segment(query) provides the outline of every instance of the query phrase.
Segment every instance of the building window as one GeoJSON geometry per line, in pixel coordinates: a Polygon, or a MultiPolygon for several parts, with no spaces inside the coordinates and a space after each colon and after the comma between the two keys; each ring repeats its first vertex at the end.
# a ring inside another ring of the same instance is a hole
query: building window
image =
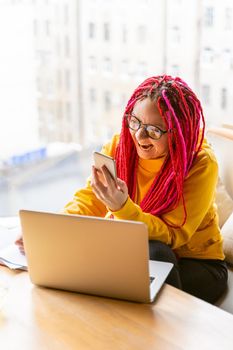
{"type": "Polygon", "coordinates": [[[233,8],[226,8],[225,11],[225,28],[226,30],[230,30],[232,29],[233,15],[233,8]]]}
{"type": "Polygon", "coordinates": [[[61,54],[61,44],[60,39],[58,36],[56,39],[56,44],[55,42],[56,48],[55,47],[56,51],[57,56],[60,56],[61,54]]]}
{"type": "Polygon", "coordinates": [[[109,57],[105,57],[103,60],[103,71],[106,73],[111,73],[112,71],[112,63],[110,58],[109,57]]]}
{"type": "Polygon", "coordinates": [[[172,43],[176,43],[176,44],[180,42],[181,37],[180,28],[177,26],[173,26],[172,29],[172,43]]]}
{"type": "Polygon", "coordinates": [[[146,77],[147,75],[147,66],[145,62],[138,62],[137,67],[136,75],[140,77],[146,77]]]}
{"type": "Polygon", "coordinates": [[[37,92],[42,93],[43,93],[43,91],[42,80],[40,76],[37,76],[36,81],[37,92]]]}
{"type": "Polygon", "coordinates": [[[214,53],[212,49],[208,47],[206,47],[203,49],[202,56],[202,62],[205,64],[209,64],[213,62],[214,57],[214,53]]]}
{"type": "Polygon", "coordinates": [[[105,23],[103,24],[104,28],[103,26],[104,32],[104,39],[105,41],[109,41],[110,39],[110,25],[109,23],[105,23]]]}
{"type": "Polygon", "coordinates": [[[60,122],[63,118],[63,105],[62,101],[59,101],[57,104],[57,118],[60,122]]]}
{"type": "Polygon", "coordinates": [[[52,95],[54,92],[54,82],[50,79],[48,79],[47,82],[47,87],[46,85],[47,95],[52,95]]]}
{"type": "Polygon", "coordinates": [[[208,27],[212,27],[214,23],[214,8],[212,7],[206,7],[204,10],[204,26],[208,27]]]}
{"type": "Polygon", "coordinates": [[[139,25],[137,29],[137,42],[140,44],[144,44],[146,40],[146,27],[143,25],[139,25]]]}
{"type": "Polygon", "coordinates": [[[70,72],[67,68],[65,71],[65,80],[66,90],[69,91],[70,89],[71,84],[71,80],[70,77],[71,79],[70,72]]]}
{"type": "Polygon", "coordinates": [[[64,7],[64,23],[66,26],[69,22],[69,9],[68,4],[65,4],[64,7]]]}
{"type": "Polygon", "coordinates": [[[33,20],[33,32],[35,37],[39,36],[38,35],[38,22],[35,18],[35,20],[33,20]]]}
{"type": "Polygon", "coordinates": [[[89,99],[91,103],[96,103],[96,89],[94,88],[90,88],[89,91],[89,99]]]}
{"type": "Polygon", "coordinates": [[[179,65],[175,64],[174,64],[172,65],[171,66],[171,75],[174,77],[179,76],[179,65]]]}
{"type": "Polygon", "coordinates": [[[46,36],[50,36],[51,30],[50,26],[51,28],[51,24],[49,20],[46,20],[45,23],[45,30],[46,36]]]}
{"type": "Polygon", "coordinates": [[[127,43],[128,32],[127,31],[126,25],[123,25],[122,28],[122,41],[123,43],[127,43]]]}
{"type": "Polygon", "coordinates": [[[111,96],[110,91],[105,91],[104,96],[104,107],[105,111],[109,111],[111,108],[111,96]]]}
{"type": "Polygon", "coordinates": [[[227,90],[226,88],[222,88],[221,91],[221,107],[224,111],[227,107],[227,90]]]}
{"type": "Polygon", "coordinates": [[[124,76],[128,76],[129,72],[129,63],[127,59],[123,59],[125,60],[122,60],[121,65],[120,72],[121,70],[121,75],[124,76]]]}
{"type": "Polygon", "coordinates": [[[210,103],[210,86],[208,85],[203,85],[201,91],[202,89],[202,94],[203,102],[204,104],[209,105],[210,103]]]}
{"type": "Polygon", "coordinates": [[[88,37],[91,39],[95,38],[95,23],[91,22],[89,22],[88,27],[88,37]]]}
{"type": "Polygon", "coordinates": [[[66,110],[66,120],[69,124],[71,121],[71,106],[70,102],[66,102],[66,106],[65,104],[66,110]]]}
{"type": "Polygon", "coordinates": [[[56,85],[58,89],[61,89],[62,85],[62,75],[61,70],[58,69],[56,75],[56,85]]]}
{"type": "Polygon", "coordinates": [[[223,57],[222,55],[224,62],[224,66],[227,70],[228,69],[231,67],[231,62],[232,58],[231,51],[230,49],[225,49],[223,52],[223,57]]]}
{"type": "Polygon", "coordinates": [[[97,70],[97,66],[96,57],[92,56],[89,56],[89,67],[90,71],[95,72],[97,70]]]}
{"type": "Polygon", "coordinates": [[[70,56],[70,43],[68,35],[67,37],[66,35],[64,40],[65,52],[65,56],[68,57],[70,56]]]}

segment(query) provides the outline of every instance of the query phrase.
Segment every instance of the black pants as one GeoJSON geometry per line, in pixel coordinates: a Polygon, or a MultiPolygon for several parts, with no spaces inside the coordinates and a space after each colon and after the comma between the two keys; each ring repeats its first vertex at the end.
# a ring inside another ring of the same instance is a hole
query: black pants
{"type": "Polygon", "coordinates": [[[149,244],[150,259],[155,260],[169,262],[175,264],[166,280],[167,283],[190,294],[213,304],[217,301],[227,288],[227,283],[228,275],[227,266],[225,262],[221,260],[207,260],[187,258],[183,258],[177,259],[171,248],[162,242],[151,240],[149,244]]]}

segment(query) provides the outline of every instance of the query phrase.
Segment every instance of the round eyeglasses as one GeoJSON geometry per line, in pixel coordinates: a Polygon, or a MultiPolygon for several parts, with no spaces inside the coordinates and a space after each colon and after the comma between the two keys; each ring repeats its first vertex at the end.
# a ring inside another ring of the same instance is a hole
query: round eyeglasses
{"type": "Polygon", "coordinates": [[[145,124],[142,123],[137,117],[132,114],[127,114],[125,115],[126,119],[128,128],[136,132],[137,131],[141,128],[143,128],[145,131],[148,137],[149,137],[155,140],[159,140],[162,136],[162,135],[167,133],[169,131],[167,130],[162,130],[158,127],[153,125],[145,124]]]}

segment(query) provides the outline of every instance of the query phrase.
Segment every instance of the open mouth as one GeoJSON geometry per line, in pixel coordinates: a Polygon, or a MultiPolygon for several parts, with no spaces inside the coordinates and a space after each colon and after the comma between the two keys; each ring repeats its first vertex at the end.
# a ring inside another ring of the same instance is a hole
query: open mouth
{"type": "Polygon", "coordinates": [[[138,144],[141,150],[142,149],[144,151],[148,151],[154,146],[151,144],[139,144],[138,142],[138,144]]]}

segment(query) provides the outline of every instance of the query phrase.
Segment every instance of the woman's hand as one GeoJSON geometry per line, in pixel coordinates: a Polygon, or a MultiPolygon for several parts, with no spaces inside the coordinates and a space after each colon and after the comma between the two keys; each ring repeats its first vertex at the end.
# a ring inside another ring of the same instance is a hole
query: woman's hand
{"type": "Polygon", "coordinates": [[[18,247],[20,251],[23,255],[25,255],[24,246],[22,235],[21,235],[16,239],[15,243],[18,247]]]}
{"type": "Polygon", "coordinates": [[[92,170],[92,176],[91,185],[94,193],[99,200],[104,203],[106,207],[107,207],[112,211],[116,211],[122,208],[127,200],[128,196],[128,189],[126,183],[120,179],[114,180],[111,175],[107,168],[104,166],[98,171],[93,165],[92,170]]]}

